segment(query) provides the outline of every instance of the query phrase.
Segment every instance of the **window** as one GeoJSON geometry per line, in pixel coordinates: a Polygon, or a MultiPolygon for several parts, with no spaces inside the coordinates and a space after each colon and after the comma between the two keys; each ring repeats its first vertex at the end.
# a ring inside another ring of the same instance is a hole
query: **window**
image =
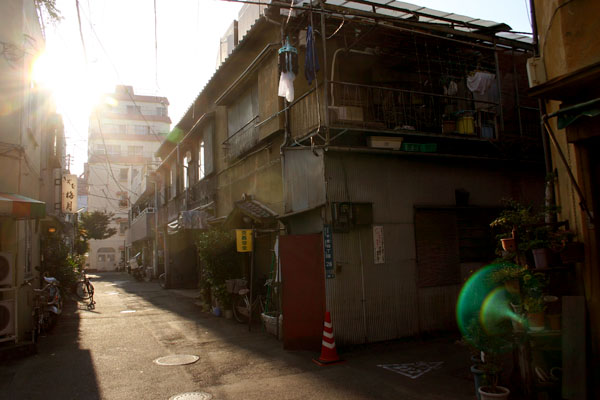
{"type": "Polygon", "coordinates": [[[124,235],[126,231],[128,228],[128,223],[127,221],[123,221],[119,223],[119,231],[120,235],[124,235]]]}
{"type": "Polygon", "coordinates": [[[119,172],[119,180],[122,181],[127,181],[128,177],[128,173],[129,169],[127,168],[121,168],[119,172]]]}
{"type": "Polygon", "coordinates": [[[198,180],[200,180],[204,178],[205,174],[205,167],[204,163],[205,159],[205,147],[203,139],[199,144],[198,159],[198,180]]]}
{"type": "Polygon", "coordinates": [[[150,133],[150,127],[145,125],[135,125],[134,128],[134,133],[137,135],[146,135],[150,133]]]}
{"type": "Polygon", "coordinates": [[[127,154],[131,156],[141,156],[143,153],[143,146],[128,146],[127,150],[128,148],[127,154]]]}
{"type": "Polygon", "coordinates": [[[100,144],[96,144],[94,152],[97,154],[105,154],[105,149],[104,145],[100,144]]]}
{"type": "Polygon", "coordinates": [[[140,106],[134,105],[127,105],[127,114],[141,114],[141,110],[140,106]]]}
{"type": "Polygon", "coordinates": [[[167,109],[164,107],[157,107],[156,110],[156,115],[161,116],[167,116],[167,109]]]}
{"type": "Polygon", "coordinates": [[[106,146],[107,154],[112,155],[120,155],[121,153],[120,145],[111,144],[107,144],[106,146]]]}
{"type": "Polygon", "coordinates": [[[188,189],[189,187],[189,176],[190,170],[189,165],[191,161],[191,152],[187,151],[183,159],[183,178],[184,190],[188,189]]]}
{"type": "Polygon", "coordinates": [[[258,84],[256,83],[240,96],[228,109],[228,136],[230,137],[251,125],[252,121],[258,118],[259,111],[258,104],[258,84]]]}
{"type": "Polygon", "coordinates": [[[105,255],[103,254],[99,254],[97,257],[98,262],[104,262],[105,260],[105,255]]]}

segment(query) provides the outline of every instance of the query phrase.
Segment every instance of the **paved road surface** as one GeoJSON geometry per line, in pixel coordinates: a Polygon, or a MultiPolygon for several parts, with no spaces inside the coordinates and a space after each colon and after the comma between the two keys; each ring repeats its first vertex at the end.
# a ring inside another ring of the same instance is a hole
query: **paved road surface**
{"type": "Polygon", "coordinates": [[[204,392],[220,399],[474,399],[474,391],[466,351],[450,339],[398,342],[356,347],[342,354],[347,363],[320,368],[310,361],[316,354],[308,352],[286,352],[275,338],[257,329],[249,333],[246,326],[202,312],[188,292],[161,289],[156,283],[136,282],[126,273],[106,273],[92,278],[96,288],[97,308],[90,312],[80,304],[67,306],[53,333],[41,339],[37,355],[0,366],[0,399],[166,399],[185,392],[204,392]],[[415,379],[377,366],[421,362],[444,362],[415,379]],[[152,360],[174,354],[190,354],[200,356],[196,363],[184,366],[159,366],[152,360]]]}

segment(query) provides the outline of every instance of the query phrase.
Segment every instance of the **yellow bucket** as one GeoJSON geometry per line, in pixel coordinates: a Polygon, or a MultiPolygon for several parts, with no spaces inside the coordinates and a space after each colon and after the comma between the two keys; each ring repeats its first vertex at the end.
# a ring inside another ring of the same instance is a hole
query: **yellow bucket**
{"type": "Polygon", "coordinates": [[[464,116],[457,119],[457,129],[458,133],[470,135],[474,135],[474,118],[471,116],[464,116]]]}

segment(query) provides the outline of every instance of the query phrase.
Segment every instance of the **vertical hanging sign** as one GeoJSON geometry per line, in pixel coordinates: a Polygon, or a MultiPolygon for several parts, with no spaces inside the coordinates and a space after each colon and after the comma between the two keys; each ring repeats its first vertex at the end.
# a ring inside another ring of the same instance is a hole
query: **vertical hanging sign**
{"type": "Polygon", "coordinates": [[[61,207],[63,213],[75,213],[77,209],[77,176],[73,174],[65,174],[62,178],[62,193],[61,197],[62,209],[61,207]]]}
{"type": "Polygon", "coordinates": [[[374,255],[374,264],[381,264],[385,263],[385,256],[384,237],[384,233],[383,226],[379,225],[373,225],[373,233],[374,255]]]}
{"type": "Polygon", "coordinates": [[[237,252],[249,252],[253,251],[253,246],[252,237],[253,229],[236,229],[236,236],[237,252]]]}
{"type": "Polygon", "coordinates": [[[334,271],[333,258],[333,239],[331,227],[330,225],[324,225],[323,230],[323,235],[324,257],[324,262],[326,278],[330,279],[335,277],[334,271]]]}

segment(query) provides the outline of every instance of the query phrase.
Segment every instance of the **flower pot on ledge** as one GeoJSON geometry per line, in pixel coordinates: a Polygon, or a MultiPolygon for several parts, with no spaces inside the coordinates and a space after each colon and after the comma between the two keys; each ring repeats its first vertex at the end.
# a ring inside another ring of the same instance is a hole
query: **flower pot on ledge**
{"type": "Polygon", "coordinates": [[[532,250],[535,266],[535,268],[540,269],[546,268],[550,267],[551,263],[552,255],[550,248],[541,248],[539,249],[534,249],[532,250]]]}
{"type": "Polygon", "coordinates": [[[510,392],[508,388],[501,386],[496,386],[495,388],[497,393],[494,393],[491,386],[483,386],[479,388],[479,390],[481,400],[499,400],[508,399],[510,392]]]}
{"type": "Polygon", "coordinates": [[[502,238],[501,241],[503,250],[514,253],[517,250],[516,241],[514,238],[502,238]]]}
{"type": "Polygon", "coordinates": [[[542,312],[531,313],[527,315],[529,323],[529,330],[532,331],[540,331],[544,329],[545,327],[545,314],[542,310],[542,312]]]}

